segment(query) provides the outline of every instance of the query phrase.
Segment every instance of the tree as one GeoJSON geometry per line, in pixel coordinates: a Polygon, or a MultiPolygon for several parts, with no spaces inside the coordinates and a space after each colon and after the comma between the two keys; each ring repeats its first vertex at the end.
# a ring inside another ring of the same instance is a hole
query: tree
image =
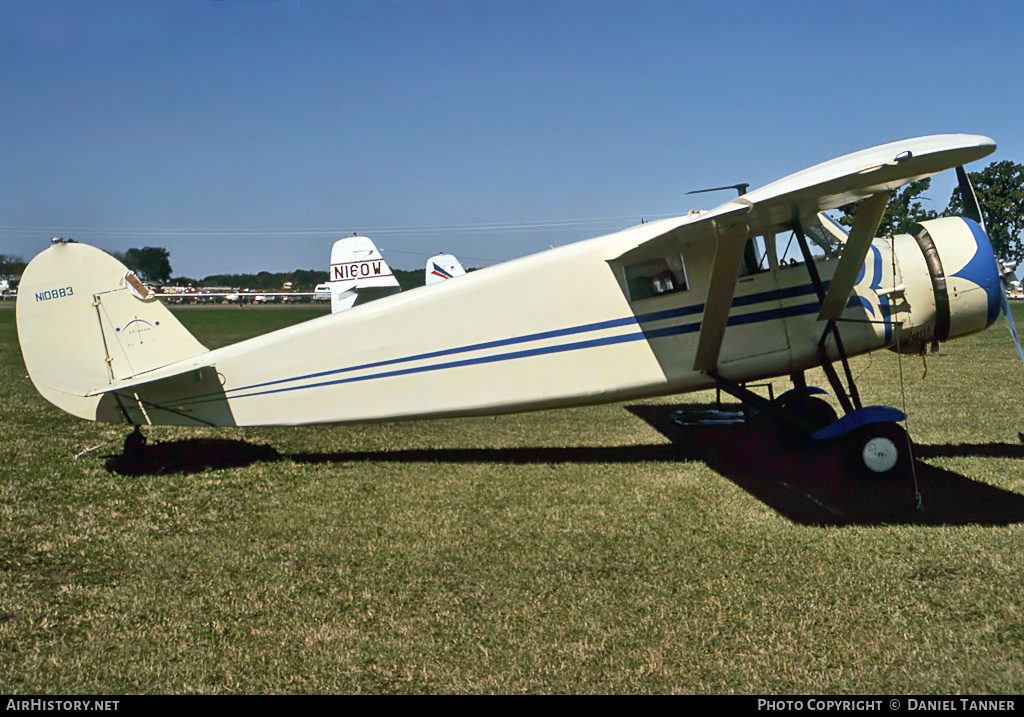
{"type": "MultiPolygon", "coordinates": [[[[934,210],[924,210],[921,201],[928,198],[921,196],[930,187],[931,179],[925,178],[908,184],[896,191],[890,199],[877,232],[878,236],[902,234],[909,233],[914,224],[924,220],[933,219],[939,216],[934,210]]],[[[847,226],[852,225],[857,203],[840,207],[841,215],[838,221],[847,226]]]]}
{"type": "Polygon", "coordinates": [[[293,289],[297,291],[312,291],[317,284],[328,282],[330,276],[329,272],[325,270],[305,270],[297,269],[291,275],[291,281],[293,285],[293,289]]]}
{"type": "Polygon", "coordinates": [[[10,277],[20,275],[24,270],[27,265],[20,256],[6,255],[0,254],[0,277],[10,277]]]}
{"type": "Polygon", "coordinates": [[[168,250],[161,247],[145,247],[141,249],[131,247],[124,255],[122,261],[130,269],[146,281],[157,283],[165,283],[170,280],[172,272],[168,250]]]}
{"type": "Polygon", "coordinates": [[[421,286],[425,285],[425,275],[423,270],[411,270],[393,269],[393,273],[401,288],[404,291],[421,286]]]}
{"type": "MultiPolygon", "coordinates": [[[[975,190],[993,249],[997,257],[1021,263],[1024,259],[1024,246],[1021,239],[1021,233],[1024,228],[1024,166],[1006,160],[992,163],[979,172],[969,172],[968,176],[975,190]]],[[[963,213],[964,207],[958,187],[953,192],[943,216],[957,216],[963,213]]]]}

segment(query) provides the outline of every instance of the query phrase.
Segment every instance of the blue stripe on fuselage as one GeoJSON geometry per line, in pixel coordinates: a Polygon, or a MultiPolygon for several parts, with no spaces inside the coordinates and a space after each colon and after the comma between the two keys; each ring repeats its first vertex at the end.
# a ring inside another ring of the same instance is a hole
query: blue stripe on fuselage
{"type": "MultiPolygon", "coordinates": [[[[640,340],[648,340],[700,331],[700,320],[657,328],[643,328],[643,324],[702,314],[704,307],[703,303],[610,320],[440,350],[259,383],[227,390],[228,398],[244,398],[445,369],[573,351],[640,340]],[[520,350],[402,369],[382,371],[360,376],[341,377],[355,371],[385,368],[416,361],[448,357],[471,352],[518,345],[531,342],[636,325],[642,326],[639,331],[612,336],[520,350]],[[327,378],[333,376],[340,377],[290,387],[283,384],[327,378]]],[[[746,325],[813,313],[819,310],[819,302],[815,301],[794,306],[774,308],[732,316],[727,322],[728,326],[746,325]]],[[[790,288],[736,297],[732,306],[745,306],[815,293],[810,284],[790,288]]],[[[185,405],[222,399],[221,394],[203,394],[181,401],[176,405],[185,405]]]]}

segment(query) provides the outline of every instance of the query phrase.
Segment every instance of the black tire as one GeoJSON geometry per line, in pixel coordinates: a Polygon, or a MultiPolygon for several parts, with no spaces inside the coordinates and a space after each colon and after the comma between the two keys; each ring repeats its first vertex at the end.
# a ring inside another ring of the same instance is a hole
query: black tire
{"type": "Polygon", "coordinates": [[[797,399],[785,408],[799,420],[811,425],[817,431],[831,424],[837,420],[837,413],[833,406],[823,399],[812,397],[797,399]]]}
{"type": "Polygon", "coordinates": [[[867,476],[885,478],[893,478],[906,476],[911,466],[912,458],[909,436],[902,427],[894,423],[872,423],[854,430],[847,436],[848,446],[847,450],[849,463],[855,466],[867,476]]]}
{"type": "Polygon", "coordinates": [[[831,424],[837,420],[837,414],[833,406],[823,399],[812,397],[794,398],[794,400],[784,406],[784,411],[801,423],[807,425],[810,430],[802,429],[795,424],[780,419],[778,426],[778,436],[781,443],[786,446],[801,446],[807,443],[811,434],[831,424]]]}

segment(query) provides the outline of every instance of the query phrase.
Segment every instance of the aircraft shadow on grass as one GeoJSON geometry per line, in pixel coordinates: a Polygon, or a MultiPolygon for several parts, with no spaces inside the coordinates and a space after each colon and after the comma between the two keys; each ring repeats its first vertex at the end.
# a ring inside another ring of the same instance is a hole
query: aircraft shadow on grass
{"type": "Polygon", "coordinates": [[[190,474],[212,469],[225,469],[245,467],[257,463],[274,462],[281,459],[281,455],[272,446],[255,444],[240,440],[222,439],[187,439],[174,441],[156,442],[147,445],[141,455],[118,454],[106,456],[105,466],[108,471],[128,476],[190,474]]]}
{"type": "Polygon", "coordinates": [[[689,406],[634,405],[627,408],[672,441],[678,457],[700,461],[781,514],[800,524],[839,525],[903,524],[948,525],[979,524],[1003,525],[1024,521],[1024,496],[927,464],[921,458],[963,456],[979,456],[1024,458],[1024,445],[1000,444],[976,445],[915,445],[913,473],[901,478],[884,478],[866,475],[862,467],[850,460],[841,445],[804,439],[797,441],[781,438],[777,423],[766,418],[735,425],[679,425],[672,416],[680,409],[706,409],[707,405],[689,406]]]}
{"type": "Polygon", "coordinates": [[[968,524],[999,525],[1024,522],[1024,496],[924,463],[921,458],[972,456],[1024,459],[1024,444],[942,445],[915,445],[914,477],[882,478],[867,476],[845,458],[844,450],[833,444],[817,444],[809,440],[797,441],[781,439],[777,424],[767,420],[728,425],[679,425],[673,417],[677,411],[707,409],[707,405],[627,405],[627,409],[672,442],[624,446],[419,449],[282,454],[270,446],[226,439],[196,439],[153,443],[135,460],[123,454],[107,456],[106,469],[122,475],[161,475],[198,473],[205,470],[235,468],[287,458],[302,464],[358,462],[557,464],[699,461],[795,523],[814,525],[870,525],[893,524],[960,525],[968,524]]]}

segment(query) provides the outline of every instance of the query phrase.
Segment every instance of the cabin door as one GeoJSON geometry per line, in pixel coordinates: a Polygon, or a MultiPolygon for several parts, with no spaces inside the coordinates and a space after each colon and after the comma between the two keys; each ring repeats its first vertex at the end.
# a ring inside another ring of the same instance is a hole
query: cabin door
{"type": "Polygon", "coordinates": [[[785,313],[777,276],[777,263],[774,259],[773,237],[754,237],[748,242],[719,359],[721,365],[750,358],[777,354],[784,359],[790,349],[785,323],[785,313]]]}

